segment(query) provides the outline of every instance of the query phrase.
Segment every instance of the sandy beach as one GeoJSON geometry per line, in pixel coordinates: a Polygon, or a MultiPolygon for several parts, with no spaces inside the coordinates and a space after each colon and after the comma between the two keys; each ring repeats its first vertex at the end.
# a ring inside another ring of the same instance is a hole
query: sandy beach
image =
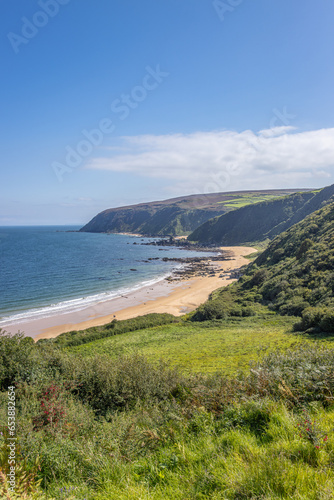
{"type": "Polygon", "coordinates": [[[223,251],[229,252],[230,256],[228,260],[214,260],[207,263],[215,273],[209,276],[196,276],[190,279],[168,280],[162,280],[153,285],[141,288],[126,295],[95,304],[79,311],[73,312],[13,325],[5,329],[12,333],[20,331],[36,340],[55,337],[59,334],[74,330],[82,330],[90,327],[103,325],[115,319],[121,320],[151,313],[168,313],[178,316],[194,310],[201,304],[206,301],[213,290],[227,285],[236,280],[230,276],[230,272],[250,262],[244,257],[257,250],[251,247],[222,247],[223,251]],[[221,273],[227,273],[221,277],[221,273]]]}

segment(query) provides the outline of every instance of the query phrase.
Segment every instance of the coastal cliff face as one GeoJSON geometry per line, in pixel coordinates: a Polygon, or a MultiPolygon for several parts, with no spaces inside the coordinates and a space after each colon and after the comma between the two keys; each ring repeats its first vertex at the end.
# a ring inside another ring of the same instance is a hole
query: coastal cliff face
{"type": "Polygon", "coordinates": [[[79,231],[86,232],[123,233],[121,232],[138,233],[147,236],[183,236],[187,235],[209,220],[235,209],[240,205],[251,203],[262,200],[276,198],[296,191],[294,190],[271,190],[267,191],[251,191],[207,194],[182,197],[168,200],[108,209],[98,214],[79,231]]]}
{"type": "Polygon", "coordinates": [[[185,210],[177,206],[168,206],[157,210],[151,207],[140,207],[108,210],[99,214],[90,221],[81,231],[90,232],[113,232],[117,233],[121,232],[138,233],[148,236],[163,236],[167,235],[176,236],[189,234],[192,230],[211,218],[221,214],[221,211],[205,209],[201,210],[185,210]]]}
{"type": "Polygon", "coordinates": [[[230,213],[224,214],[208,221],[191,233],[187,238],[191,241],[195,241],[202,244],[212,244],[235,245],[251,242],[262,241],[268,238],[271,239],[278,235],[323,206],[333,201],[334,191],[334,184],[321,190],[296,193],[282,198],[263,202],[243,207],[230,213]]]}

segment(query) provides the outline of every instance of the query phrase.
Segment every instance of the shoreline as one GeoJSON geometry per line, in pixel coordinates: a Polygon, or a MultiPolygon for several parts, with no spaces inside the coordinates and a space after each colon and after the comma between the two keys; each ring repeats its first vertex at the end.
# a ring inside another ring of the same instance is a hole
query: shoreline
{"type": "Polygon", "coordinates": [[[110,233],[106,232],[102,234],[111,234],[124,235],[128,236],[135,237],[145,238],[146,237],[138,233],[121,232],[119,233],[110,233]]]}
{"type": "Polygon", "coordinates": [[[50,318],[46,318],[19,325],[26,335],[33,337],[35,341],[48,338],[53,338],[63,333],[74,330],[82,330],[97,326],[101,326],[115,319],[122,320],[153,313],[168,313],[178,316],[185,314],[194,310],[208,299],[209,295],[216,289],[225,286],[237,280],[229,276],[232,272],[249,262],[245,257],[257,250],[252,247],[221,247],[223,254],[220,261],[217,257],[206,261],[206,271],[202,268],[195,268],[194,275],[186,271],[182,276],[173,273],[170,277],[162,280],[154,285],[141,288],[122,297],[117,297],[73,313],[69,313],[50,318]],[[231,257],[224,259],[224,252],[231,252],[231,257]]]}

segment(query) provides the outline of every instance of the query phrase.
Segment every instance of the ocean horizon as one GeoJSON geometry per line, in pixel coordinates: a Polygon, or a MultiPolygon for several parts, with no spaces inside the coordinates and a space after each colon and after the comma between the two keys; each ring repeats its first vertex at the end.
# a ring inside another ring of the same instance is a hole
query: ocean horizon
{"type": "Polygon", "coordinates": [[[176,258],[209,255],[208,252],[189,251],[175,247],[162,247],[150,245],[141,245],[157,239],[123,234],[84,233],[78,232],[81,226],[2,226],[0,230],[0,328],[32,320],[51,317],[63,313],[79,311],[86,307],[124,295],[148,285],[152,285],[168,276],[182,264],[175,262],[163,262],[162,257],[176,258]]]}

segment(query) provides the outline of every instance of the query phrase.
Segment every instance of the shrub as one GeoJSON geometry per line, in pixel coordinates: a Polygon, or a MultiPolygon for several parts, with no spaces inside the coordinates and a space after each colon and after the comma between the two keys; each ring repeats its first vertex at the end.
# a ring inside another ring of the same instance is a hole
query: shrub
{"type": "Polygon", "coordinates": [[[272,260],[274,264],[279,262],[284,256],[284,249],[282,248],[278,248],[280,249],[275,250],[272,257],[272,260]]]}
{"type": "Polygon", "coordinates": [[[190,320],[195,321],[206,321],[216,319],[223,319],[227,318],[228,314],[227,309],[222,300],[216,299],[218,300],[210,300],[198,308],[190,320]]]}
{"type": "Polygon", "coordinates": [[[302,314],[302,318],[301,322],[296,325],[298,325],[298,329],[305,330],[309,329],[310,328],[319,327],[322,318],[324,314],[324,312],[323,308],[315,307],[309,307],[304,310],[302,314]]]}
{"type": "Polygon", "coordinates": [[[268,271],[264,269],[261,269],[255,273],[252,278],[250,282],[250,285],[253,286],[259,286],[263,284],[266,280],[268,277],[268,271]]]}
{"type": "Polygon", "coordinates": [[[64,386],[57,383],[50,383],[41,391],[40,398],[40,406],[38,414],[33,419],[34,430],[39,430],[43,428],[48,428],[52,429],[57,427],[64,419],[66,414],[65,407],[66,395],[64,386]]]}
{"type": "Polygon", "coordinates": [[[83,403],[87,403],[101,415],[105,415],[109,412],[134,407],[138,401],[147,401],[151,403],[166,400],[169,396],[178,386],[183,384],[183,377],[179,375],[176,369],[172,369],[166,364],[162,362],[157,366],[151,364],[142,356],[138,354],[131,356],[125,356],[112,361],[109,357],[98,356],[85,360],[85,364],[79,359],[73,360],[72,373],[69,373],[69,377],[76,380],[77,386],[73,391],[83,403]]]}
{"type": "Polygon", "coordinates": [[[307,302],[301,297],[296,296],[296,297],[287,301],[282,305],[279,308],[279,310],[280,314],[284,315],[293,316],[300,316],[305,309],[309,306],[309,303],[307,302]]]}
{"type": "Polygon", "coordinates": [[[320,307],[308,307],[303,311],[302,316],[302,320],[294,326],[296,330],[306,330],[312,328],[328,333],[334,333],[334,311],[332,308],[320,307]]]}
{"type": "Polygon", "coordinates": [[[71,346],[75,346],[87,343],[104,338],[124,333],[177,322],[180,320],[173,315],[165,313],[162,314],[154,313],[142,316],[140,316],[126,320],[120,320],[114,319],[109,323],[101,327],[96,327],[81,331],[74,331],[62,334],[55,339],[51,339],[51,342],[62,347],[71,346]]]}
{"type": "Polygon", "coordinates": [[[7,387],[15,382],[25,370],[31,368],[30,356],[34,345],[34,341],[20,333],[14,335],[8,334],[4,331],[0,329],[0,390],[7,390],[7,387]]]}
{"type": "Polygon", "coordinates": [[[258,366],[251,370],[251,374],[242,385],[242,391],[251,394],[256,394],[261,396],[270,395],[276,399],[282,399],[294,405],[298,405],[316,401],[320,402],[325,406],[333,404],[334,382],[334,350],[322,348],[318,344],[306,347],[302,347],[282,353],[270,353],[258,366]]]}
{"type": "Polygon", "coordinates": [[[301,244],[297,252],[296,256],[298,260],[302,258],[306,253],[314,244],[314,242],[308,238],[301,243],[301,244]]]}
{"type": "Polygon", "coordinates": [[[330,333],[334,333],[334,310],[332,309],[325,309],[325,310],[320,322],[320,328],[325,332],[330,333]]]}

